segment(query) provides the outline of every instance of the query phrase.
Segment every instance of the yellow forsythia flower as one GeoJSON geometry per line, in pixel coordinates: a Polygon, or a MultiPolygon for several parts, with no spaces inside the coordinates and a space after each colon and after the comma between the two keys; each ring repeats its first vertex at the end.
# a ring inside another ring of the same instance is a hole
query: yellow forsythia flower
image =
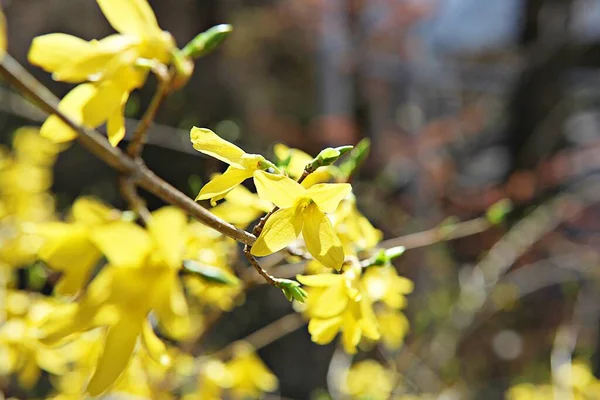
{"type": "Polygon", "coordinates": [[[342,341],[345,351],[350,354],[356,353],[358,344],[363,336],[373,340],[379,340],[380,336],[375,315],[372,308],[372,304],[360,280],[360,268],[350,268],[342,274],[324,274],[304,276],[300,275],[297,276],[298,281],[307,286],[308,297],[306,305],[306,313],[310,320],[308,328],[312,341],[319,344],[326,344],[331,342],[340,330],[342,333],[342,341]]]}
{"type": "Polygon", "coordinates": [[[196,391],[188,394],[183,397],[183,400],[219,400],[223,398],[223,390],[231,387],[233,383],[232,375],[230,371],[222,361],[215,359],[200,359],[200,370],[198,376],[196,391]]]}
{"type": "Polygon", "coordinates": [[[373,360],[365,360],[352,365],[348,373],[344,384],[342,390],[354,399],[361,399],[382,400],[389,399],[394,388],[395,378],[394,372],[385,368],[380,364],[373,360]]]}
{"type": "MultiPolygon", "coordinates": [[[[55,80],[73,83],[88,82],[80,84],[68,93],[59,104],[59,109],[78,123],[94,128],[106,122],[109,141],[115,147],[125,135],[124,114],[124,106],[133,90],[142,86],[146,79],[149,70],[136,65],[140,59],[153,60],[165,64],[170,62],[175,45],[173,38],[169,33],[161,30],[154,14],[146,0],[97,0],[99,6],[112,27],[121,34],[111,35],[101,40],[86,41],[67,34],[55,33],[41,36],[34,39],[28,55],[29,61],[52,73],[55,80]]],[[[77,134],[56,116],[50,116],[41,128],[42,135],[58,142],[72,141],[77,134]]]]}
{"type": "Polygon", "coordinates": [[[347,184],[320,184],[314,185],[307,189],[288,177],[281,175],[270,174],[263,171],[255,171],[255,184],[260,197],[273,203],[280,209],[270,216],[257,240],[252,247],[252,254],[258,256],[264,256],[280,250],[293,241],[302,233],[307,249],[313,257],[329,268],[341,269],[344,259],[344,254],[341,243],[334,231],[331,222],[325,214],[334,212],[340,202],[351,190],[351,186],[347,184]]]}
{"type": "Polygon", "coordinates": [[[256,354],[254,349],[248,343],[237,343],[234,349],[234,355],[231,361],[226,364],[231,376],[231,390],[235,398],[242,399],[254,398],[259,398],[262,393],[274,391],[278,388],[278,379],[268,368],[256,354]]]}
{"type": "Polygon", "coordinates": [[[92,282],[80,302],[76,304],[70,304],[59,313],[47,321],[44,328],[44,340],[51,345],[72,334],[101,326],[108,327],[104,350],[86,390],[92,395],[98,395],[111,386],[124,371],[134,351],[137,340],[141,336],[146,349],[159,363],[169,363],[165,346],[156,336],[146,320],[147,313],[154,312],[163,328],[172,336],[180,338],[189,332],[189,324],[187,304],[177,274],[181,267],[187,241],[187,218],[182,211],[173,207],[165,207],[153,213],[147,231],[131,222],[119,221],[97,228],[92,236],[94,243],[110,262],[92,282]]]}
{"type": "Polygon", "coordinates": [[[221,138],[209,129],[193,127],[191,131],[190,138],[194,148],[202,153],[217,159],[230,165],[224,173],[214,178],[203,187],[196,198],[196,201],[210,199],[213,206],[217,201],[223,198],[227,193],[247,179],[253,176],[255,171],[267,169],[275,166],[260,155],[245,153],[242,149],[231,143],[221,138]]]}
{"type": "Polygon", "coordinates": [[[121,217],[121,213],[92,198],[83,197],[76,200],[71,210],[72,222],[50,222],[37,225],[35,232],[46,239],[44,244],[39,251],[38,256],[51,268],[62,273],[56,287],[57,293],[66,296],[76,295],[86,284],[93,269],[102,257],[100,251],[94,244],[91,237],[94,230],[103,225],[119,219],[121,217]]]}

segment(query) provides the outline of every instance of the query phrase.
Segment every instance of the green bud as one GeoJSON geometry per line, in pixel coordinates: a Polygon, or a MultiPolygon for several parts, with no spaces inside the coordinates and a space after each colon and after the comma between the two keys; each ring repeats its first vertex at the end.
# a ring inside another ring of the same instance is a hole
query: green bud
{"type": "Polygon", "coordinates": [[[512,202],[508,199],[502,199],[491,206],[487,209],[486,213],[486,217],[491,224],[496,225],[501,223],[506,217],[506,216],[513,208],[512,202]]]}
{"type": "Polygon", "coordinates": [[[343,177],[347,179],[351,177],[355,172],[362,164],[368,155],[370,150],[370,141],[368,138],[364,138],[354,147],[345,161],[340,164],[339,168],[341,171],[343,177]]]}
{"type": "Polygon", "coordinates": [[[388,249],[385,251],[385,255],[389,263],[390,262],[402,255],[405,251],[405,247],[403,246],[397,246],[388,249]]]}
{"type": "Polygon", "coordinates": [[[212,27],[204,32],[199,34],[186,45],[180,52],[183,57],[194,58],[198,58],[204,56],[213,50],[227,38],[232,31],[232,26],[228,24],[223,24],[212,27]]]}
{"type": "Polygon", "coordinates": [[[307,292],[301,287],[300,283],[288,279],[276,278],[277,285],[283,292],[286,298],[290,301],[295,300],[302,303],[306,300],[307,296],[307,292]]]}
{"type": "Polygon", "coordinates": [[[192,260],[184,260],[183,265],[185,271],[195,274],[207,282],[232,286],[236,286],[240,284],[240,280],[235,276],[227,271],[220,268],[208,265],[192,260]]]}
{"type": "Polygon", "coordinates": [[[354,147],[349,145],[347,146],[342,146],[335,148],[328,147],[322,150],[306,167],[306,170],[313,171],[322,166],[328,166],[334,163],[344,154],[351,150],[354,147]]]}

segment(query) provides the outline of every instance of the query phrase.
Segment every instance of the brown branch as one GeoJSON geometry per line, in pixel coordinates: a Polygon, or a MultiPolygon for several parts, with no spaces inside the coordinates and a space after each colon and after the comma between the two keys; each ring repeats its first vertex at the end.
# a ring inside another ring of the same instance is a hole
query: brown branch
{"type": "Polygon", "coordinates": [[[149,191],[166,202],[182,209],[202,223],[242,243],[252,245],[256,239],[255,235],[240,229],[217,217],[196,203],[184,194],[157,176],[145,166],[137,163],[116,147],[112,147],[104,137],[98,131],[80,126],[58,109],[58,99],[44,86],[40,83],[16,61],[6,53],[0,64],[0,74],[7,82],[32,101],[46,113],[55,115],[71,128],[78,133],[78,141],[87,149],[107,164],[122,174],[131,177],[137,185],[149,191]]]}

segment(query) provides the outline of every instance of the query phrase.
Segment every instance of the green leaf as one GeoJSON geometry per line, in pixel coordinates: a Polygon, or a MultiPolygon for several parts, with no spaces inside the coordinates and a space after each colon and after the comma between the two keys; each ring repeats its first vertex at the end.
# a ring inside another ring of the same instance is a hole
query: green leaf
{"type": "Polygon", "coordinates": [[[195,274],[206,281],[212,283],[222,284],[232,286],[236,286],[240,284],[240,280],[235,276],[227,271],[217,267],[208,265],[192,260],[184,260],[183,265],[185,271],[195,274]]]}
{"type": "Polygon", "coordinates": [[[199,34],[186,45],[180,52],[183,57],[196,58],[204,56],[213,50],[227,38],[233,29],[231,25],[227,24],[222,24],[212,27],[204,32],[199,34]]]}
{"type": "Polygon", "coordinates": [[[292,280],[280,278],[276,278],[275,280],[278,286],[283,292],[286,298],[290,301],[295,300],[302,303],[306,300],[307,296],[307,292],[301,287],[300,283],[292,280]]]}
{"type": "Polygon", "coordinates": [[[508,199],[502,199],[491,206],[487,209],[486,213],[486,217],[490,223],[496,225],[501,223],[506,217],[506,216],[513,208],[512,202],[508,199]]]}

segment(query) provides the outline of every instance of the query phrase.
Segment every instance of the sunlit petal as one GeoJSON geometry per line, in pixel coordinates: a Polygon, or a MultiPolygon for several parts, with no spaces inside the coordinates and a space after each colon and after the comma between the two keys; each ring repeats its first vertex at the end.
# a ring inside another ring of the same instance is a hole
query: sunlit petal
{"type": "Polygon", "coordinates": [[[116,266],[137,267],[141,265],[148,255],[152,247],[152,242],[148,233],[140,227],[130,222],[121,221],[117,221],[98,228],[92,233],[92,240],[105,256],[106,256],[110,263],[116,266]]]}
{"type": "Polygon", "coordinates": [[[299,219],[295,217],[296,211],[294,208],[289,208],[285,209],[280,209],[270,216],[265,225],[260,235],[252,247],[251,253],[256,256],[265,256],[280,250],[289,244],[297,238],[300,232],[302,226],[299,219]]]}
{"type": "Polygon", "coordinates": [[[331,213],[335,211],[340,203],[351,191],[351,185],[346,183],[342,183],[340,184],[316,184],[307,189],[307,196],[314,200],[322,211],[326,213],[331,213]]]}
{"type": "Polygon", "coordinates": [[[327,216],[318,209],[315,204],[311,204],[306,208],[304,224],[302,231],[307,249],[313,257],[329,268],[341,269],[344,259],[344,254],[341,242],[335,233],[331,224],[327,216]]]}
{"type": "Polygon", "coordinates": [[[97,86],[96,94],[89,100],[83,108],[82,114],[84,123],[88,126],[96,127],[106,122],[110,115],[121,106],[123,96],[126,91],[119,85],[111,81],[106,81],[97,86]]]}
{"type": "Polygon", "coordinates": [[[148,230],[154,241],[155,245],[161,253],[162,258],[169,267],[174,268],[180,268],[186,240],[187,224],[187,217],[183,211],[175,207],[164,207],[152,213],[152,218],[148,224],[148,230]]]}
{"type": "MultiPolygon", "coordinates": [[[[96,87],[92,84],[82,84],[77,86],[66,95],[60,102],[58,107],[60,111],[64,113],[76,123],[81,124],[83,120],[83,109],[85,105],[96,93],[96,87]]],[[[55,142],[60,143],[71,141],[77,137],[77,133],[73,130],[55,115],[51,115],[45,121],[40,130],[40,135],[55,142]]]]}
{"type": "Polygon", "coordinates": [[[241,169],[230,166],[223,174],[216,177],[206,184],[203,187],[196,198],[197,201],[218,197],[223,197],[236,186],[252,176],[252,171],[245,169],[241,169]]]}
{"type": "Polygon", "coordinates": [[[344,278],[343,275],[333,274],[320,274],[316,275],[297,275],[296,277],[299,282],[305,285],[312,287],[327,287],[333,285],[339,285],[344,278]]]}
{"type": "Polygon", "coordinates": [[[194,148],[204,154],[205,154],[229,164],[235,165],[239,168],[243,168],[240,161],[245,152],[234,144],[223,139],[209,129],[193,127],[190,134],[190,138],[194,148]]]}
{"type": "Polygon", "coordinates": [[[311,340],[318,344],[328,344],[334,339],[338,332],[342,323],[342,316],[333,318],[325,319],[319,319],[315,318],[311,319],[308,326],[308,330],[311,335],[311,340]]]}
{"type": "Polygon", "coordinates": [[[319,318],[329,318],[340,314],[347,306],[349,299],[342,284],[338,284],[329,287],[321,293],[319,300],[310,311],[312,316],[319,318]]]}
{"type": "Polygon", "coordinates": [[[167,352],[167,348],[165,344],[155,333],[150,321],[147,318],[144,323],[142,333],[142,337],[144,345],[147,350],[149,355],[157,362],[162,365],[167,366],[171,363],[171,358],[167,352]]]}
{"type": "Polygon", "coordinates": [[[139,316],[129,315],[123,315],[115,326],[110,327],[106,340],[104,350],[98,362],[97,367],[89,383],[86,392],[93,396],[96,396],[107,390],[117,379],[125,369],[131,358],[139,335],[142,329],[143,322],[139,316]]]}
{"type": "MultiPolygon", "coordinates": [[[[86,41],[77,37],[71,35],[59,33],[55,33],[39,36],[33,39],[28,55],[28,60],[31,64],[36,65],[49,72],[53,72],[62,67],[69,62],[73,62],[73,58],[87,55],[92,49],[93,45],[86,41]]],[[[85,75],[82,79],[75,80],[75,82],[85,79],[85,75]]]]}
{"type": "Polygon", "coordinates": [[[258,194],[261,199],[269,201],[281,208],[288,208],[293,206],[299,198],[300,198],[307,192],[304,188],[294,180],[282,175],[271,174],[261,170],[259,170],[254,173],[254,181],[258,194]]]}
{"type": "Polygon", "coordinates": [[[99,6],[107,19],[113,28],[120,33],[143,37],[154,34],[160,29],[153,11],[146,0],[97,0],[99,6]]]}

